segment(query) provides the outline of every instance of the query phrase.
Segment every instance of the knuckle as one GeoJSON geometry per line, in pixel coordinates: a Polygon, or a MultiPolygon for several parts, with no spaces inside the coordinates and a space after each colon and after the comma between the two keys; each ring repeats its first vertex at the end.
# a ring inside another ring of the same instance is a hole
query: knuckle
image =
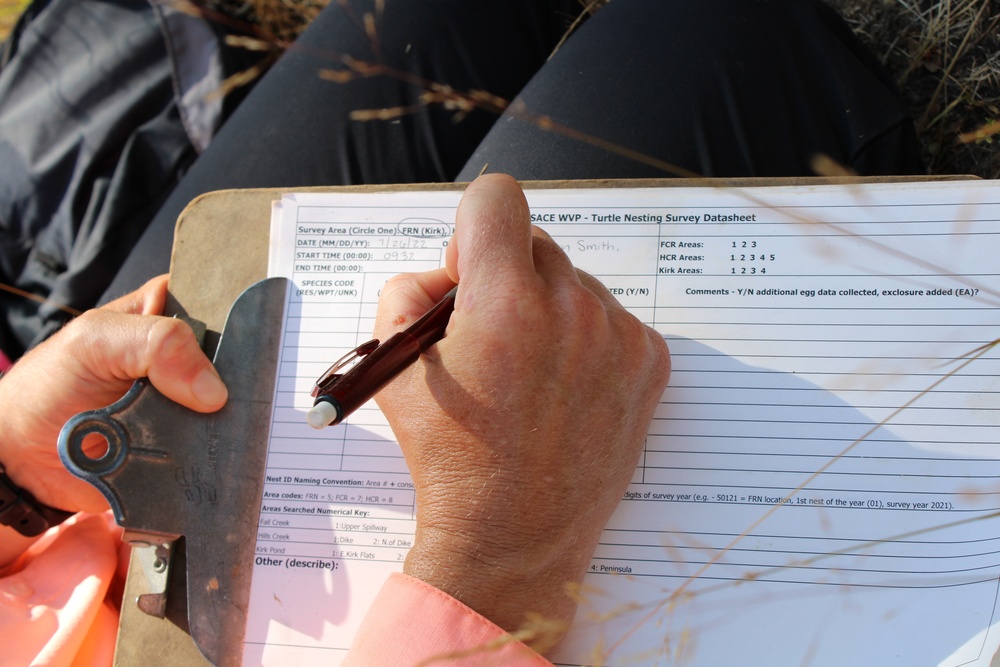
{"type": "Polygon", "coordinates": [[[384,295],[393,293],[401,289],[412,289],[413,274],[407,273],[392,275],[384,284],[382,288],[382,294],[384,295]]]}
{"type": "Polygon", "coordinates": [[[570,316],[576,325],[590,330],[603,322],[608,321],[611,314],[600,297],[591,290],[583,286],[570,290],[568,294],[561,297],[569,308],[570,316]]]}
{"type": "Polygon", "coordinates": [[[102,337],[94,333],[102,331],[109,326],[113,326],[113,320],[109,320],[107,313],[97,310],[88,310],[75,318],[64,326],[58,333],[55,339],[68,350],[72,357],[88,362],[100,358],[102,337]]]}
{"type": "Polygon", "coordinates": [[[193,332],[188,325],[181,321],[173,318],[158,318],[147,332],[146,350],[151,359],[166,364],[180,364],[185,358],[192,345],[196,345],[193,332]]]}
{"type": "Polygon", "coordinates": [[[662,391],[669,379],[671,368],[671,361],[669,349],[662,335],[622,308],[616,319],[615,335],[620,347],[620,353],[623,359],[622,368],[631,368],[631,375],[642,382],[635,385],[657,387],[662,391]]]}
{"type": "Polygon", "coordinates": [[[671,373],[671,356],[666,340],[658,333],[654,330],[648,329],[649,335],[652,345],[654,358],[650,366],[655,375],[655,382],[662,390],[668,383],[671,373]]]}

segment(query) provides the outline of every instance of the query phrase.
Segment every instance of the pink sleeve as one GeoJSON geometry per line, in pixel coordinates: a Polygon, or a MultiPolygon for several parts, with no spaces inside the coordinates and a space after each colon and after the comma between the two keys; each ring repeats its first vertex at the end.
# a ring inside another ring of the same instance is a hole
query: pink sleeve
{"type": "Polygon", "coordinates": [[[0,636],[4,637],[1,660],[6,664],[57,667],[76,665],[112,665],[117,626],[117,611],[104,600],[116,572],[120,530],[115,527],[109,515],[78,515],[45,535],[0,576],[0,636]]]}
{"type": "Polygon", "coordinates": [[[551,667],[551,663],[488,620],[441,591],[418,579],[402,574],[393,574],[383,586],[361,625],[342,667],[370,667],[378,665],[413,667],[419,664],[439,664],[429,658],[445,658],[439,663],[450,667],[481,667],[500,664],[506,667],[551,667]]]}

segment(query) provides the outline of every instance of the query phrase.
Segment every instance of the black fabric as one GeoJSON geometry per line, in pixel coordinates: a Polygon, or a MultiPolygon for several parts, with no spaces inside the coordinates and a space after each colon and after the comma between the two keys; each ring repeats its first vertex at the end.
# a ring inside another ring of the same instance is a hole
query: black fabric
{"type": "Polygon", "coordinates": [[[45,304],[0,291],[0,344],[12,359],[71,316],[58,305],[81,310],[93,305],[105,288],[184,168],[195,156],[176,115],[169,69],[160,30],[148,3],[144,2],[47,2],[33,9],[34,16],[16,35],[16,46],[0,74],[0,282],[51,299],[45,304]]]}
{"type": "Polygon", "coordinates": [[[692,174],[710,177],[815,175],[809,163],[820,152],[864,175],[922,173],[915,133],[892,83],[835,12],[822,2],[805,0],[679,0],[659,2],[613,1],[577,32],[520,93],[521,113],[508,113],[489,133],[458,178],[471,180],[484,166],[525,179],[650,178],[692,174]],[[539,116],[551,120],[554,130],[539,122],[539,116]]]}
{"type": "Polygon", "coordinates": [[[168,271],[174,222],[188,202],[207,191],[239,187],[290,187],[337,184],[437,182],[453,180],[498,115],[477,108],[467,113],[424,101],[429,86],[447,86],[457,91],[483,91],[510,101],[542,65],[580,10],[576,0],[390,0],[375,22],[375,41],[363,25],[362,14],[375,12],[375,3],[367,0],[330,4],[275,66],[263,77],[160,211],[135,255],[130,258],[106,295],[105,301],[133,289],[147,278],[168,271]],[[390,110],[387,120],[354,120],[351,113],[390,110]],[[349,79],[344,82],[330,81],[327,69],[349,79]],[[365,73],[364,66],[381,66],[380,73],[365,73]]]}
{"type": "Polygon", "coordinates": [[[613,0],[573,34],[550,60],[549,56],[581,9],[576,0],[346,0],[332,3],[249,94],[165,201],[102,299],[106,301],[167,270],[174,224],[184,205],[203,192],[225,188],[469,180],[485,167],[521,178],[605,178],[671,175],[675,171],[713,176],[799,176],[811,174],[809,159],[821,152],[867,175],[921,172],[913,129],[891,84],[837,15],[819,0],[613,0]],[[502,116],[479,103],[462,110],[449,90],[514,102],[502,116]]]}
{"type": "Polygon", "coordinates": [[[579,5],[574,2],[459,0],[390,1],[377,25],[380,51],[376,52],[357,18],[372,5],[364,0],[329,6],[284,59],[251,94],[171,198],[104,298],[121,295],[166,268],[174,220],[185,204],[202,192],[223,188],[470,180],[485,167],[521,178],[606,178],[674,175],[662,162],[705,176],[806,176],[813,154],[823,153],[867,175],[917,173],[921,171],[914,131],[890,82],[836,14],[819,0],[613,0],[571,36],[551,60],[546,57],[579,5]],[[458,119],[453,111],[420,102],[425,89],[396,76],[378,74],[335,85],[320,79],[319,72],[348,56],[364,63],[379,63],[379,52],[389,65],[423,81],[450,85],[459,90],[479,89],[515,102],[500,118],[478,110],[458,119]],[[388,121],[351,119],[354,110],[413,109],[388,121]],[[653,158],[654,165],[607,149],[609,144],[653,158]],[[548,119],[569,130],[565,135],[547,128],[548,119]]]}
{"type": "MultiPolygon", "coordinates": [[[[261,57],[224,48],[223,29],[149,0],[35,0],[27,9],[4,47],[0,77],[0,283],[45,300],[31,299],[8,290],[0,291],[0,347],[11,359],[49,335],[77,311],[94,306],[160,207],[197,154],[180,114],[177,66],[203,76],[209,89],[229,73],[261,57]]],[[[223,104],[215,112],[201,112],[202,137],[222,120],[223,104]]]]}

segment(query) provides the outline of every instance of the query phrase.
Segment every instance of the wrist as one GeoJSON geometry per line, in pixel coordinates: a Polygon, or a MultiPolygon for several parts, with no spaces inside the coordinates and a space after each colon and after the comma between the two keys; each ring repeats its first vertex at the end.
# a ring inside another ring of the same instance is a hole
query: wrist
{"type": "Polygon", "coordinates": [[[39,530],[38,515],[32,516],[30,510],[23,502],[25,492],[14,484],[6,474],[2,464],[0,464],[0,574],[12,564],[33,544],[39,539],[44,530],[39,530]]]}
{"type": "Polygon", "coordinates": [[[572,544],[559,544],[558,537],[540,544],[536,541],[522,541],[518,544],[505,545],[502,540],[484,540],[473,534],[439,528],[420,528],[404,564],[404,573],[419,579],[446,593],[543,654],[559,642],[573,620],[577,604],[571,592],[573,585],[580,582],[589,559],[589,551],[572,544]]]}
{"type": "Polygon", "coordinates": [[[40,502],[28,491],[20,487],[7,475],[2,463],[0,463],[0,524],[28,538],[37,537],[53,526],[60,524],[72,515],[72,513],[54,508],[40,502]]]}

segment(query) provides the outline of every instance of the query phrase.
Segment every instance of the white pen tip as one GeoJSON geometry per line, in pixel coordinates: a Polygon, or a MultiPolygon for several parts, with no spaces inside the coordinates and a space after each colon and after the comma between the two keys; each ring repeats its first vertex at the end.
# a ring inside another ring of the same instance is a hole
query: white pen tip
{"type": "Polygon", "coordinates": [[[309,425],[315,429],[321,429],[333,423],[337,417],[338,411],[336,407],[327,401],[321,401],[312,407],[308,412],[306,416],[306,420],[309,425]]]}

